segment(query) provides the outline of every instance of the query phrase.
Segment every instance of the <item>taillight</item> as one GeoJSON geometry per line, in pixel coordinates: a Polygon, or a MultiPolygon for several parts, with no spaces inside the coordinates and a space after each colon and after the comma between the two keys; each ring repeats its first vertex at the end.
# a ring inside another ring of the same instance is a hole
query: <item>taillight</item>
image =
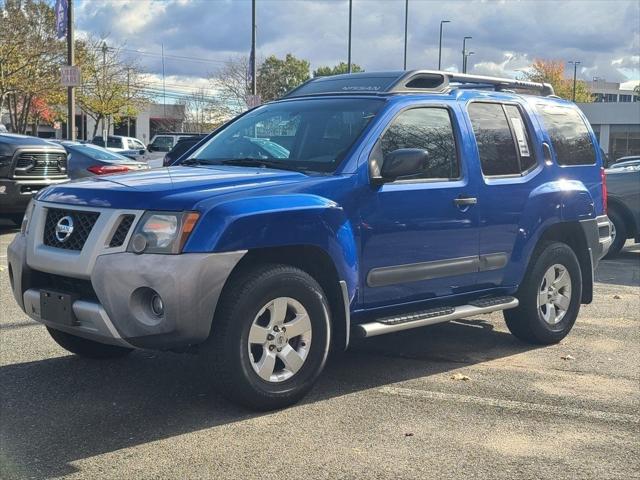
{"type": "Polygon", "coordinates": [[[605,169],[601,167],[601,176],[603,207],[603,213],[606,214],[607,212],[608,207],[607,196],[606,173],[605,169]]]}
{"type": "Polygon", "coordinates": [[[96,175],[101,175],[119,173],[130,171],[131,169],[130,167],[122,165],[98,165],[87,168],[88,171],[96,175]]]}

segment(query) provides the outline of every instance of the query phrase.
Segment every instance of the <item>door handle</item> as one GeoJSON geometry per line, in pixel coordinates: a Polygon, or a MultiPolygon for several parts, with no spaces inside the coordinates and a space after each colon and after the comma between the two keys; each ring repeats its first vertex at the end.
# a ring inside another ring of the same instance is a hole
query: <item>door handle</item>
{"type": "Polygon", "coordinates": [[[454,201],[455,205],[459,207],[466,206],[474,205],[477,204],[477,198],[475,197],[466,197],[460,196],[454,199],[454,201]]]}

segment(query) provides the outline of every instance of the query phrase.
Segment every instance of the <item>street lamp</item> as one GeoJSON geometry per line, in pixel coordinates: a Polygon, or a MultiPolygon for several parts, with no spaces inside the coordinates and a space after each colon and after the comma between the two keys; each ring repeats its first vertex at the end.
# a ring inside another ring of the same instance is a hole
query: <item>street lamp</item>
{"type": "Polygon", "coordinates": [[[404,60],[403,64],[404,66],[404,70],[408,69],[407,68],[407,52],[408,30],[408,10],[409,6],[408,1],[410,0],[405,0],[405,19],[404,40],[404,60]]]}
{"type": "Polygon", "coordinates": [[[577,66],[582,62],[578,61],[569,61],[568,64],[573,64],[574,68],[573,79],[573,88],[572,101],[575,102],[576,98],[576,84],[577,70],[577,66]]]}
{"type": "Polygon", "coordinates": [[[352,72],[351,54],[352,32],[352,0],[349,0],[349,4],[348,27],[348,73],[352,72]]]}
{"type": "Polygon", "coordinates": [[[463,39],[462,58],[462,70],[463,74],[465,70],[466,54],[466,41],[473,38],[470,36],[465,36],[463,39]]]}
{"type": "Polygon", "coordinates": [[[475,52],[471,51],[469,52],[467,52],[464,59],[463,68],[463,73],[467,73],[468,65],[468,57],[475,54],[475,52]]]}
{"type": "Polygon", "coordinates": [[[438,66],[438,70],[441,70],[441,64],[442,44],[443,24],[446,23],[452,23],[448,20],[441,20],[440,23],[439,45],[438,66]]]}

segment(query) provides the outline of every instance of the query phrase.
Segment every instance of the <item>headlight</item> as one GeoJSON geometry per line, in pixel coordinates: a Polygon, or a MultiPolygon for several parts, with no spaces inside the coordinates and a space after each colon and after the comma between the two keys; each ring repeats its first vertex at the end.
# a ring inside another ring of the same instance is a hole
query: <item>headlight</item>
{"type": "Polygon", "coordinates": [[[28,205],[26,210],[21,224],[21,228],[20,230],[22,234],[24,234],[28,233],[28,228],[30,220],[34,207],[34,202],[35,201],[31,200],[28,205]]]}
{"type": "Polygon", "coordinates": [[[180,253],[195,225],[200,215],[195,212],[146,212],[138,224],[131,239],[127,250],[137,253],[154,253],[175,254],[180,253]]]}

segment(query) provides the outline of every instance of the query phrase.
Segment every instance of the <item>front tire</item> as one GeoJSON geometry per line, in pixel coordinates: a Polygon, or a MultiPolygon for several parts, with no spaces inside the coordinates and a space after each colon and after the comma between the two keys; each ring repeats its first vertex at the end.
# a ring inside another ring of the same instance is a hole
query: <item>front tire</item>
{"type": "Polygon", "coordinates": [[[610,258],[616,256],[623,248],[627,238],[627,229],[623,217],[615,209],[610,209],[608,216],[612,226],[611,228],[612,232],[612,243],[605,258],[610,258]]]}
{"type": "Polygon", "coordinates": [[[50,327],[46,327],[50,335],[57,344],[66,350],[76,355],[87,358],[99,359],[114,358],[122,357],[131,353],[132,349],[113,345],[104,344],[79,337],[50,327]]]}
{"type": "Polygon", "coordinates": [[[559,242],[547,243],[536,249],[532,258],[532,262],[518,291],[517,296],[520,302],[517,308],[504,311],[504,315],[507,326],[513,335],[526,342],[536,344],[552,344],[560,342],[571,330],[579,312],[582,293],[582,279],[580,265],[574,252],[568,245],[559,242]]]}
{"type": "Polygon", "coordinates": [[[202,358],[221,394],[232,401],[256,410],[271,410],[285,407],[297,402],[310,390],[323,369],[328,356],[331,332],[329,310],[325,294],[319,284],[305,272],[292,266],[271,264],[257,267],[234,275],[226,286],[215,316],[210,336],[201,350],[202,358]]]}

